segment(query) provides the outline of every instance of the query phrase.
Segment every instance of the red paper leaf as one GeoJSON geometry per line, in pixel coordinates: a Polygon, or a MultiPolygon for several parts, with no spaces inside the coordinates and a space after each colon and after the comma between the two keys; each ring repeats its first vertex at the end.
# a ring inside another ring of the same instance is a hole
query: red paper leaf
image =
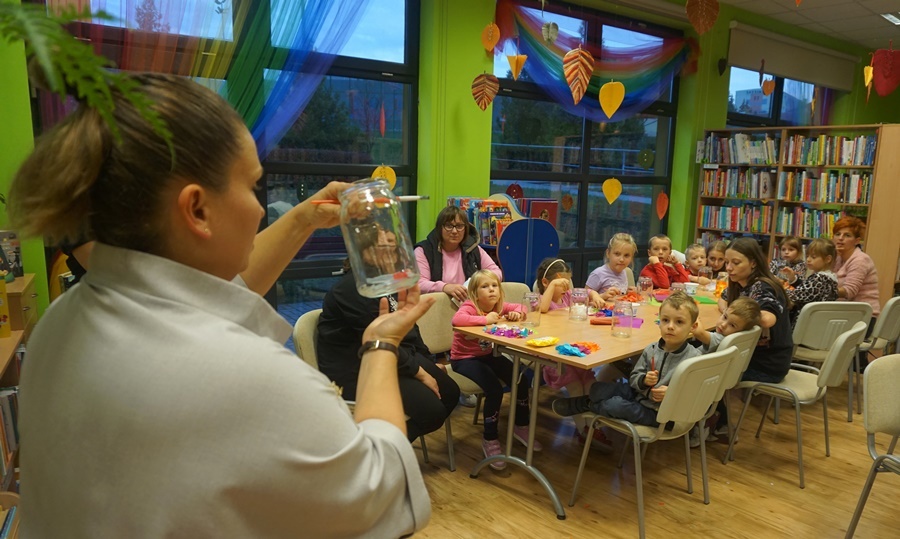
{"type": "Polygon", "coordinates": [[[717,0],[687,0],[685,7],[687,17],[697,33],[701,35],[710,30],[714,25],[718,17],[719,11],[719,4],[717,0]]]}
{"type": "Polygon", "coordinates": [[[877,94],[882,97],[889,95],[900,86],[900,50],[879,49],[875,53],[872,61],[873,71],[873,85],[877,94]]]}
{"type": "Polygon", "coordinates": [[[494,75],[485,73],[476,77],[472,84],[472,94],[478,106],[484,111],[491,103],[499,90],[499,81],[494,75]]]}
{"type": "Polygon", "coordinates": [[[590,52],[579,47],[566,53],[563,64],[564,74],[567,81],[572,92],[574,104],[578,104],[582,98],[589,84],[594,68],[594,58],[590,52]]]}
{"type": "Polygon", "coordinates": [[[656,210],[658,218],[662,220],[666,214],[669,206],[669,198],[666,193],[661,192],[657,197],[656,206],[656,210]]]}

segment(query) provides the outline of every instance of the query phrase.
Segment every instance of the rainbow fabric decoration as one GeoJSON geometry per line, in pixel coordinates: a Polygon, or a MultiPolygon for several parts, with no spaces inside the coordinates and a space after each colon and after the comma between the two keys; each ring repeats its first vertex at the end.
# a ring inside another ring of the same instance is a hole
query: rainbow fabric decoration
{"type": "MultiPolygon", "coordinates": [[[[600,122],[621,121],[640,113],[662,96],[674,79],[687,65],[691,70],[695,69],[698,48],[695,40],[679,37],[661,38],[661,42],[626,48],[612,48],[583,43],[577,38],[560,32],[555,42],[549,44],[542,36],[543,20],[538,10],[532,9],[515,0],[498,0],[495,15],[496,22],[501,31],[501,45],[494,49],[499,55],[506,44],[517,38],[519,52],[530,57],[525,71],[554,101],[569,113],[600,122]],[[573,102],[572,94],[563,72],[563,59],[568,52],[580,46],[591,52],[595,59],[595,68],[585,96],[576,106],[573,102]],[[611,80],[623,83],[626,89],[624,101],[611,119],[601,109],[597,97],[600,87],[611,80]]],[[[615,24],[596,15],[586,13],[579,16],[590,24],[615,24]]]]}

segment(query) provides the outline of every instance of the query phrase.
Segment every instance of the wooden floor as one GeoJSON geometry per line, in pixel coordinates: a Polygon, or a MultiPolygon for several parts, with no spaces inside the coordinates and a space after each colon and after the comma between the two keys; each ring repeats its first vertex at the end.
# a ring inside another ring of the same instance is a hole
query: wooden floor
{"type": "MultiPolygon", "coordinates": [[[[781,537],[804,538],[843,538],[872,461],[866,450],[866,436],[860,414],[848,424],[846,404],[846,386],[828,392],[831,457],[825,457],[821,403],[802,409],[806,489],[799,489],[794,410],[783,406],[778,426],[767,420],[760,439],[753,438],[765,400],[754,401],[742,427],[734,461],[725,466],[719,460],[727,445],[708,442],[711,504],[703,505],[699,448],[692,450],[694,494],[687,494],[683,443],[679,440],[650,444],[643,465],[647,536],[651,538],[676,537],[755,538],[781,537]]],[[[541,389],[537,436],[544,446],[543,452],[535,454],[534,462],[551,482],[566,508],[567,519],[559,521],[544,490],[530,474],[512,464],[499,473],[486,467],[475,480],[468,474],[481,458],[481,425],[472,425],[473,409],[458,407],[452,415],[457,471],[448,471],[444,429],[428,436],[430,463],[421,465],[432,500],[432,519],[420,537],[459,538],[502,536],[510,538],[603,537],[633,538],[638,535],[634,467],[630,449],[622,469],[615,468],[619,450],[627,438],[614,436],[615,456],[592,449],[574,508],[568,505],[582,448],[573,435],[573,421],[556,417],[549,405],[560,393],[545,387],[541,389]]],[[[855,536],[861,538],[900,538],[900,476],[881,473],[876,481],[855,536]]],[[[737,420],[739,405],[735,400],[731,406],[733,421],[737,420]]],[[[513,453],[524,458],[524,447],[517,443],[513,453]]],[[[505,439],[505,414],[501,418],[501,439],[505,439]]]]}

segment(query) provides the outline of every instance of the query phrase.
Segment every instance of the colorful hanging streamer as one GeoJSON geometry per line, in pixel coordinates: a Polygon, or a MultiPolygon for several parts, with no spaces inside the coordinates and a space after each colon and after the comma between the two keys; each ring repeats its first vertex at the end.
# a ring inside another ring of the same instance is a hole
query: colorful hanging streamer
{"type": "MultiPolygon", "coordinates": [[[[560,33],[554,43],[547,43],[542,34],[543,21],[538,13],[531,11],[515,0],[498,0],[494,17],[500,29],[504,46],[515,36],[519,43],[519,53],[529,56],[529,76],[558,104],[569,113],[599,121],[621,121],[641,112],[668,90],[674,77],[686,66],[696,68],[697,42],[680,37],[663,37],[660,42],[624,48],[612,48],[582,43],[580,37],[560,33]],[[596,61],[593,77],[584,97],[578,105],[573,104],[572,93],[563,73],[563,57],[568,52],[580,46],[591,52],[596,61]],[[622,104],[610,120],[604,115],[597,98],[601,84],[611,80],[621,81],[628,90],[622,104]]],[[[585,14],[580,17],[590,24],[617,24],[599,16],[585,14]]],[[[504,47],[497,46],[497,52],[504,47]]]]}

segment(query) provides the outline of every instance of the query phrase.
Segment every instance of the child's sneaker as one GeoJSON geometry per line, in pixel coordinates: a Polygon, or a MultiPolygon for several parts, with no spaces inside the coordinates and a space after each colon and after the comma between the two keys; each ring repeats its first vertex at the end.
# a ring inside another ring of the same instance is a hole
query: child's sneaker
{"type": "Polygon", "coordinates": [[[551,405],[553,412],[560,416],[566,417],[591,411],[587,404],[589,400],[587,396],[555,399],[551,405]]]}
{"type": "Polygon", "coordinates": [[[477,405],[477,396],[474,394],[468,394],[460,393],[459,404],[464,407],[473,408],[477,405]]]}
{"type": "MultiPolygon", "coordinates": [[[[513,426],[513,437],[518,441],[527,447],[528,444],[529,428],[528,426],[513,426]]],[[[535,439],[533,443],[533,451],[538,452],[542,451],[542,444],[535,439]]]]}
{"type": "MultiPolygon", "coordinates": [[[[690,447],[693,448],[699,447],[701,443],[701,429],[695,425],[691,430],[689,434],[689,439],[690,447]]],[[[706,441],[717,441],[718,437],[705,426],[701,427],[706,441]]]]}
{"type": "MultiPolygon", "coordinates": [[[[490,457],[504,454],[503,453],[499,440],[491,440],[483,439],[482,444],[483,450],[485,457],[490,457]]],[[[494,461],[489,464],[492,469],[499,470],[505,469],[507,463],[503,461],[494,461]]]]}
{"type": "MultiPolygon", "coordinates": [[[[596,448],[605,453],[611,453],[613,449],[612,443],[608,439],[601,428],[598,428],[594,430],[593,438],[591,442],[592,447],[596,448]]],[[[576,429],[575,433],[579,441],[582,445],[586,439],[589,428],[586,424],[581,432],[576,429]]]]}

